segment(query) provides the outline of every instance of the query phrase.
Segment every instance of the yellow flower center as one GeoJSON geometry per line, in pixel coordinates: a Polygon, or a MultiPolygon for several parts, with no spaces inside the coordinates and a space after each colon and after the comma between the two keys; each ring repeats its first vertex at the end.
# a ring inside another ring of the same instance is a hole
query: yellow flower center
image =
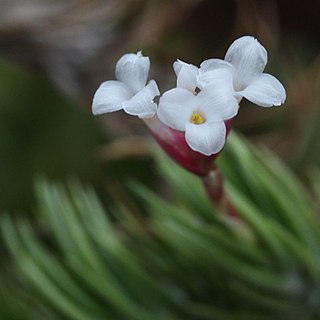
{"type": "Polygon", "coordinates": [[[197,112],[194,112],[191,117],[191,123],[199,125],[205,122],[204,118],[197,112]]]}

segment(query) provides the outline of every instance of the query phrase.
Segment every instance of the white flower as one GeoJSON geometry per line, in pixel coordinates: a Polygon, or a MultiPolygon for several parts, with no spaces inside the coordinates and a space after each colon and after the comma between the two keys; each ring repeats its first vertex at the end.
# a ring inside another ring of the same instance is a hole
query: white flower
{"type": "Polygon", "coordinates": [[[124,54],[119,60],[116,65],[115,75],[117,80],[106,81],[102,83],[96,92],[93,99],[92,110],[95,115],[116,111],[122,109],[127,113],[131,115],[135,115],[141,118],[151,118],[156,114],[157,106],[153,99],[160,94],[156,83],[153,79],[146,85],[148,75],[150,66],[150,62],[149,58],[142,55],[141,51],[136,54],[124,54]]]}
{"type": "Polygon", "coordinates": [[[264,107],[279,106],[284,103],[286,96],[285,90],[281,83],[273,76],[263,72],[267,62],[267,53],[264,47],[254,38],[250,36],[244,36],[234,41],[229,48],[225,56],[225,60],[215,59],[210,59],[203,62],[200,67],[198,79],[198,84],[201,89],[205,87],[218,78],[221,80],[225,78],[229,82],[227,73],[231,73],[233,77],[232,80],[235,94],[239,102],[243,96],[255,104],[264,107]]]}
{"type": "MultiPolygon", "coordinates": [[[[211,86],[207,87],[196,95],[192,91],[182,87],[172,89],[164,93],[160,100],[157,114],[161,122],[173,129],[181,131],[185,131],[185,137],[186,141],[192,150],[197,151],[206,155],[210,155],[218,153],[224,147],[226,136],[226,127],[224,121],[233,117],[237,114],[238,108],[238,103],[233,94],[231,86],[227,86],[224,82],[218,81],[211,86]]],[[[192,81],[185,83],[186,87],[191,87],[192,81]]],[[[182,68],[178,76],[182,73],[182,68]]]]}

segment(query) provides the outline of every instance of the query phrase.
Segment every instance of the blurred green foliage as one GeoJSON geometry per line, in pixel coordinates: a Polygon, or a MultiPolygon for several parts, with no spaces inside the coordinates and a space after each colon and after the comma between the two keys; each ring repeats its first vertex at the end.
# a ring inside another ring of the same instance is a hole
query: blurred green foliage
{"type": "Polygon", "coordinates": [[[1,61],[0,66],[0,161],[1,164],[0,175],[0,209],[14,209],[25,210],[30,204],[32,193],[32,186],[34,178],[39,174],[54,178],[60,178],[70,175],[76,175],[88,181],[93,181],[98,169],[93,164],[93,151],[104,139],[102,134],[89,116],[75,109],[71,102],[53,89],[52,84],[42,75],[30,70],[20,68],[1,61]]]}
{"type": "MultiPolygon", "coordinates": [[[[11,270],[17,273],[22,289],[8,292],[6,296],[12,298],[2,314],[11,314],[15,298],[20,300],[25,319],[65,319],[82,320],[105,319],[134,319],[138,320],[163,319],[190,319],[194,320],[231,319],[255,320],[264,319],[298,319],[311,320],[320,318],[320,221],[312,200],[304,188],[281,162],[267,151],[261,152],[249,146],[233,133],[219,163],[226,177],[227,191],[239,214],[240,220],[226,217],[210,203],[198,178],[183,170],[158,151],[155,158],[165,185],[169,191],[169,200],[136,181],[127,181],[127,185],[133,193],[127,195],[131,202],[116,202],[112,208],[106,211],[91,188],[83,187],[77,182],[71,181],[67,187],[42,181],[37,182],[37,218],[33,221],[21,217],[14,219],[6,214],[1,220],[1,229],[7,246],[13,258],[11,270]],[[141,212],[135,204],[139,198],[143,200],[145,212],[141,212]],[[29,305],[19,299],[23,296],[28,296],[29,305]]],[[[313,181],[315,186],[320,186],[319,174],[313,181]]]]}

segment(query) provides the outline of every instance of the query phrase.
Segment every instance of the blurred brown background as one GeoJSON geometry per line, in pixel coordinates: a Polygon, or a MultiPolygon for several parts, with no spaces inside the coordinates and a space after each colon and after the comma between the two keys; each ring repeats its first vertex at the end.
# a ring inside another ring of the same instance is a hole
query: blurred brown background
{"type": "Polygon", "coordinates": [[[113,146],[110,157],[118,161],[96,161],[94,155],[99,147],[109,141],[125,143],[127,138],[132,147],[132,135],[147,136],[147,131],[140,121],[119,112],[95,118],[91,115],[91,99],[98,85],[104,80],[114,79],[114,66],[119,57],[125,53],[142,50],[152,61],[150,77],[156,79],[162,92],[175,85],[172,63],[178,58],[197,65],[203,60],[214,57],[222,58],[232,41],[242,35],[254,35],[266,47],[269,57],[267,71],[277,77],[284,85],[287,91],[287,101],[283,107],[270,109],[260,108],[243,101],[240,113],[235,122],[235,128],[257,144],[265,144],[283,158],[301,177],[320,162],[320,58],[319,54],[320,40],[319,1],[313,0],[300,1],[296,0],[228,0],[220,1],[198,0],[163,1],[151,0],[66,1],[32,0],[0,0],[0,186],[1,190],[0,205],[2,209],[23,209],[32,204],[32,182],[38,174],[60,179],[70,175],[75,175],[93,184],[103,193],[105,186],[105,179],[111,176],[135,174],[143,179],[151,179],[142,176],[141,168],[150,163],[147,157],[129,157],[140,152],[141,146],[124,150],[113,146]]]}

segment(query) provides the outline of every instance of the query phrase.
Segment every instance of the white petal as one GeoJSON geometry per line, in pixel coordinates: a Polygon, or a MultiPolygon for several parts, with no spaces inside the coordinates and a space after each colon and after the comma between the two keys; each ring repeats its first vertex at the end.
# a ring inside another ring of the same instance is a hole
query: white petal
{"type": "Polygon", "coordinates": [[[203,61],[200,66],[200,71],[203,72],[210,71],[216,69],[221,69],[219,68],[226,69],[231,69],[229,70],[233,72],[234,68],[233,65],[226,61],[221,59],[210,59],[203,61]]]}
{"type": "Polygon", "coordinates": [[[177,77],[180,71],[183,66],[189,66],[189,64],[179,59],[176,59],[178,60],[173,63],[173,68],[176,75],[177,77]]]}
{"type": "Polygon", "coordinates": [[[199,93],[197,97],[199,101],[200,108],[200,112],[204,115],[207,121],[213,121],[214,119],[221,120],[225,120],[233,118],[238,112],[239,105],[237,100],[233,94],[233,90],[230,85],[226,85],[223,81],[214,85],[206,87],[199,93]]]}
{"type": "Polygon", "coordinates": [[[190,91],[194,92],[197,86],[197,78],[198,72],[199,72],[197,67],[191,64],[188,64],[182,61],[178,60],[173,65],[175,72],[177,76],[177,87],[184,88],[190,91]]]}
{"type": "Polygon", "coordinates": [[[233,78],[234,70],[232,66],[229,66],[223,67],[222,66],[216,69],[208,69],[204,71],[200,69],[199,74],[197,78],[198,88],[203,89],[207,87],[207,86],[211,86],[211,87],[218,83],[224,82],[227,87],[233,90],[233,78]]]}
{"type": "Polygon", "coordinates": [[[198,69],[197,67],[193,65],[188,65],[190,66],[184,66],[179,73],[178,77],[177,78],[177,87],[185,88],[186,89],[192,92],[194,92],[197,86],[197,81],[198,69]]]}
{"type": "Polygon", "coordinates": [[[157,114],[161,122],[172,128],[177,130],[184,131],[186,123],[190,121],[193,111],[197,109],[196,96],[191,92],[183,88],[174,88],[164,93],[160,99],[159,106],[157,114]]]}
{"type": "Polygon", "coordinates": [[[200,125],[189,123],[186,124],[185,133],[186,140],[191,149],[192,149],[208,156],[214,154],[218,153],[223,147],[225,143],[226,135],[226,128],[224,122],[220,121],[221,122],[213,122],[215,123],[206,122],[200,125]]]}
{"type": "Polygon", "coordinates": [[[285,102],[286,96],[286,92],[282,84],[273,76],[269,74],[264,73],[255,80],[246,88],[242,92],[238,92],[250,101],[260,106],[264,107],[279,106],[285,102]]]}
{"type": "Polygon", "coordinates": [[[149,57],[145,57],[139,52],[136,54],[126,54],[120,58],[116,65],[116,79],[128,85],[135,94],[145,87],[150,67],[150,61],[149,57]]]}
{"type": "Polygon", "coordinates": [[[110,80],[110,81],[103,82],[97,90],[94,96],[92,106],[92,111],[94,115],[96,115],[116,111],[122,109],[122,102],[131,98],[133,95],[130,89],[122,82],[110,80]]]}
{"type": "Polygon", "coordinates": [[[234,81],[234,86],[237,91],[243,90],[247,85],[249,85],[252,79],[260,75],[263,71],[266,65],[267,61],[267,53],[265,49],[254,37],[248,36],[244,36],[234,41],[229,48],[225,56],[225,60],[231,63],[235,67],[236,71],[234,81]]]}
{"type": "Polygon", "coordinates": [[[156,82],[153,80],[151,80],[146,87],[145,87],[135,95],[129,100],[122,103],[123,108],[126,113],[137,116],[140,118],[151,118],[156,114],[157,110],[157,104],[152,101],[156,96],[160,95],[156,82]]]}

